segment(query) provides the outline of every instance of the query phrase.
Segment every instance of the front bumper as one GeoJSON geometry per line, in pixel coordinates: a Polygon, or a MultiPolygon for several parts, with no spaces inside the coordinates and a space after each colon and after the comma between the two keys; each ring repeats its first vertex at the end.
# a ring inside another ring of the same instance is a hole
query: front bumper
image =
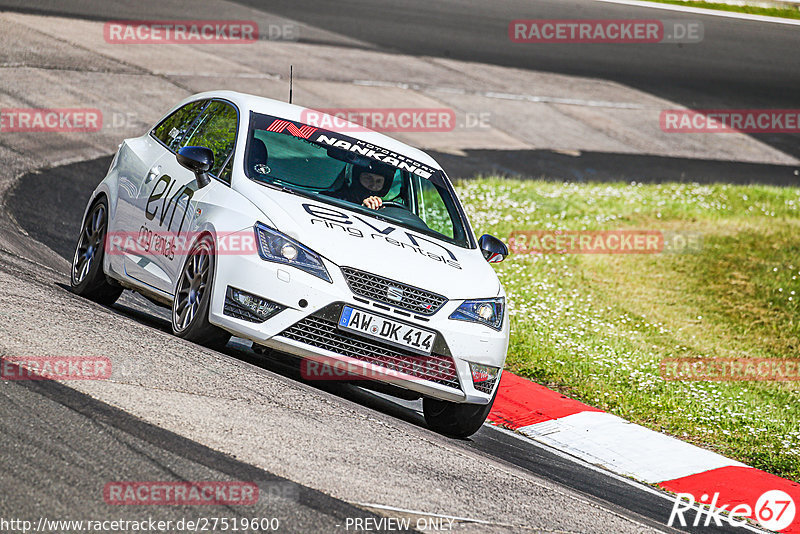
{"type": "Polygon", "coordinates": [[[508,318],[499,332],[479,324],[447,319],[463,300],[449,300],[433,316],[421,317],[353,294],[339,266],[322,259],[334,283],[329,283],[298,269],[266,261],[254,255],[218,255],[209,318],[210,322],[242,338],[322,364],[340,363],[369,379],[393,384],[429,397],[456,402],[483,404],[490,402],[497,384],[489,392],[479,391],[473,384],[469,362],[502,368],[505,361],[508,343],[508,318]],[[431,357],[420,356],[336,328],[341,307],[345,304],[438,333],[431,357]],[[229,286],[279,304],[286,308],[262,323],[224,313],[226,291],[229,286]]]}

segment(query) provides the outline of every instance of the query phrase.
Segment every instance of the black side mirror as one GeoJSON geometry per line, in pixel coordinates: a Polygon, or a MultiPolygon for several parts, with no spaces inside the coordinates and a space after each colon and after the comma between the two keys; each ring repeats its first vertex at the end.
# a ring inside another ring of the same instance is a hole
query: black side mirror
{"type": "Polygon", "coordinates": [[[214,161],[214,156],[213,151],[208,148],[199,146],[187,146],[180,149],[176,157],[179,164],[191,171],[195,174],[198,188],[202,188],[210,183],[210,178],[207,172],[213,167],[214,161]]]}
{"type": "Polygon", "coordinates": [[[480,237],[478,244],[486,261],[490,263],[498,263],[503,261],[509,253],[507,246],[500,240],[491,235],[485,234],[480,237]]]}

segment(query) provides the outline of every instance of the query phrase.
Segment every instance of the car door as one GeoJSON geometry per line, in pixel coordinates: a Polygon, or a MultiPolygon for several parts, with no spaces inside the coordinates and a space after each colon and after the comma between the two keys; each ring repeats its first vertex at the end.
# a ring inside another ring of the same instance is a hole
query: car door
{"type": "Polygon", "coordinates": [[[120,163],[118,215],[114,230],[120,233],[121,241],[124,245],[123,268],[127,276],[152,287],[159,278],[152,270],[151,253],[148,240],[152,231],[145,223],[141,209],[142,198],[148,198],[157,180],[163,175],[162,162],[178,148],[182,139],[189,133],[210,101],[205,99],[188,103],[172,113],[163,120],[147,135],[132,141],[121,156],[126,160],[120,163]]]}
{"type": "Polygon", "coordinates": [[[137,201],[137,209],[143,216],[142,229],[148,237],[144,240],[149,243],[149,254],[142,258],[141,268],[149,274],[151,286],[172,295],[175,281],[182,267],[190,246],[196,237],[197,204],[206,196],[213,195],[218,188],[229,186],[223,181],[226,177],[225,165],[233,149],[238,123],[238,114],[235,107],[224,101],[212,100],[194,123],[156,164],[149,186],[145,186],[137,201]],[[179,164],[175,153],[184,146],[201,146],[211,149],[214,154],[214,164],[209,172],[213,180],[206,187],[199,189],[194,174],[179,164]]]}

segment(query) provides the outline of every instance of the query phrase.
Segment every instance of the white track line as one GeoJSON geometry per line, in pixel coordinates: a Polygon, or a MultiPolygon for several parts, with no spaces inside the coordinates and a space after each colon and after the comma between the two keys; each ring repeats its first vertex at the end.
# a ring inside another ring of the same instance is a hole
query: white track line
{"type": "Polygon", "coordinates": [[[800,20],[787,19],[783,18],[758,15],[718,10],[649,2],[636,0],[595,0],[593,1],[631,6],[651,8],[672,11],[736,19],[789,25],[800,26],[800,20]]]}
{"type": "Polygon", "coordinates": [[[624,476],[630,476],[645,483],[656,483],[680,478],[729,466],[747,467],[744,464],[678,439],[629,422],[617,416],[604,412],[587,411],[519,428],[517,432],[592,463],[606,468],[624,476]]]}

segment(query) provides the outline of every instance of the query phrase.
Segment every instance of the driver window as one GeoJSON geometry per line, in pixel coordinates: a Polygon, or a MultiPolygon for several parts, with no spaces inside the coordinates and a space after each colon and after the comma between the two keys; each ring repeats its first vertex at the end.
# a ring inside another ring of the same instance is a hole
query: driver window
{"type": "Polygon", "coordinates": [[[219,101],[213,101],[205,110],[196,124],[193,132],[184,139],[180,146],[203,146],[212,150],[214,154],[214,164],[209,173],[220,178],[220,173],[232,151],[235,141],[238,119],[236,110],[232,105],[219,101]]]}
{"type": "Polygon", "coordinates": [[[163,121],[152,131],[152,135],[158,139],[168,147],[171,151],[177,151],[184,136],[190,128],[208,102],[208,100],[199,100],[188,104],[175,111],[163,121]]]}

